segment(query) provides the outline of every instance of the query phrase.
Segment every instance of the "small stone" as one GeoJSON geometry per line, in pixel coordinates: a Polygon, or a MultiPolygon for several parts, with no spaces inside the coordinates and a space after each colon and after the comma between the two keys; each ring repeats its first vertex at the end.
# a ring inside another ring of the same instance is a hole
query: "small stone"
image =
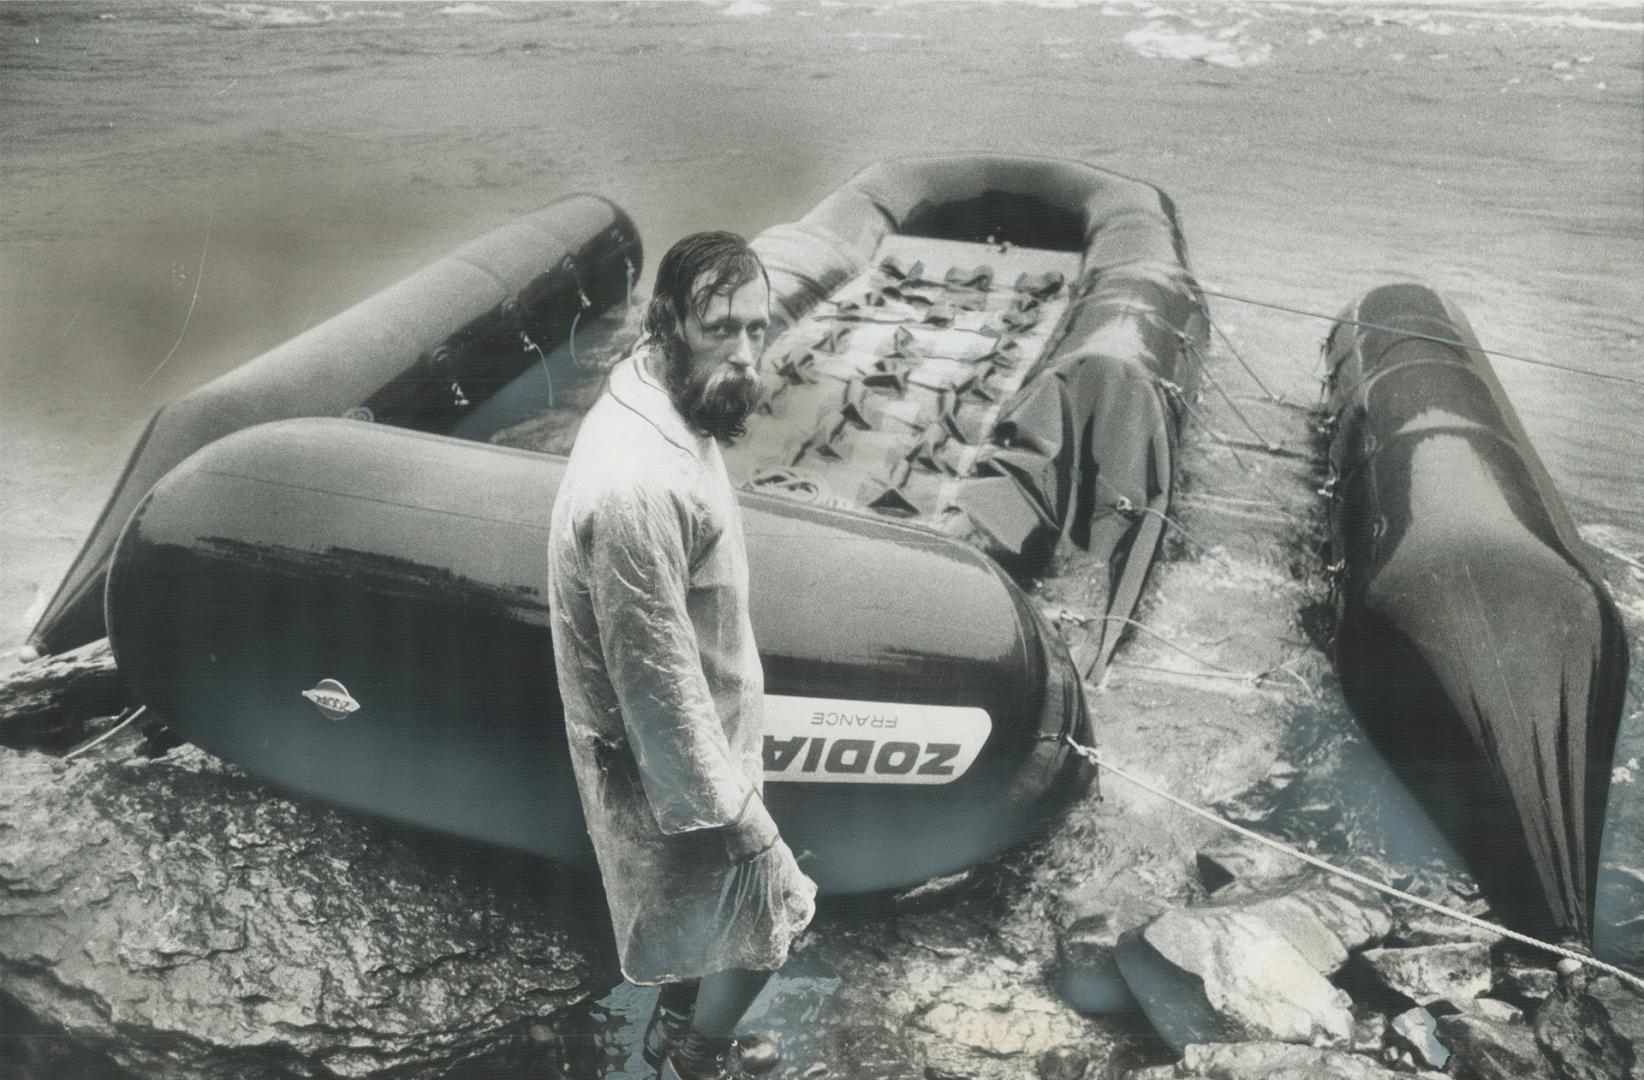
{"type": "Polygon", "coordinates": [[[1435,1069],[1443,1069],[1450,1056],[1449,1050],[1439,1042],[1436,1036],[1437,1025],[1435,1019],[1426,1009],[1418,1007],[1400,1014],[1391,1021],[1390,1031],[1413,1055],[1417,1062],[1435,1069]]]}
{"type": "Polygon", "coordinates": [[[1354,1052],[1374,1055],[1380,1053],[1385,1041],[1387,1026],[1386,1017],[1372,1013],[1356,1020],[1350,1046],[1354,1052]]]}
{"type": "Polygon", "coordinates": [[[1581,969],[1582,965],[1576,960],[1569,958],[1561,958],[1555,966],[1555,972],[1562,978],[1566,978],[1576,975],[1581,969]]]}
{"type": "Polygon", "coordinates": [[[1090,1059],[1085,1053],[1071,1046],[1060,1046],[1039,1054],[1036,1064],[1037,1073],[1041,1080],[1081,1080],[1085,1075],[1090,1059]]]}
{"type": "Polygon", "coordinates": [[[1531,1004],[1547,1000],[1557,988],[1557,978],[1555,972],[1549,969],[1536,967],[1510,967],[1503,968],[1497,978],[1494,993],[1506,1001],[1531,1004]]]}
{"type": "Polygon", "coordinates": [[[1442,1017],[1437,1022],[1437,1035],[1452,1051],[1451,1075],[1458,1080],[1511,1080],[1549,1075],[1550,1068],[1537,1045],[1534,1035],[1526,1026],[1501,1022],[1470,1014],[1442,1017]]]}
{"type": "Polygon", "coordinates": [[[1491,971],[1488,947],[1480,943],[1457,943],[1401,949],[1371,949],[1362,954],[1362,959],[1375,978],[1386,988],[1418,1005],[1429,1007],[1439,1001],[1459,1007],[1459,1003],[1487,994],[1491,987],[1491,971]]]}
{"type": "Polygon", "coordinates": [[[1522,1010],[1507,1002],[1492,997],[1481,997],[1462,1003],[1461,1011],[1469,1016],[1498,1023],[1513,1024],[1523,1024],[1525,1015],[1522,1010]]]}

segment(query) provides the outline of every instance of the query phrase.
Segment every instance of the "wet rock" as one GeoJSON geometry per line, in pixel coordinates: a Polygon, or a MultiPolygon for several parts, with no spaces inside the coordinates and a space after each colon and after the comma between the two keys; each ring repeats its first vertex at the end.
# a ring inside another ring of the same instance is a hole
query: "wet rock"
{"type": "Polygon", "coordinates": [[[948,902],[971,886],[977,878],[977,868],[969,868],[955,873],[932,879],[893,894],[892,903],[897,911],[919,911],[948,902]]]}
{"type": "Polygon", "coordinates": [[[1090,1063],[1089,1056],[1075,1047],[1064,1046],[1051,1049],[1039,1055],[1036,1064],[1036,1071],[1041,1080],[1081,1080],[1085,1076],[1090,1063]]]}
{"type": "Polygon", "coordinates": [[[1592,980],[1585,992],[1574,992],[1561,987],[1537,1013],[1534,1026],[1535,1040],[1552,1065],[1560,1080],[1603,1080],[1616,1077],[1635,1077],[1641,1074],[1639,1050],[1644,1040],[1644,1001],[1609,976],[1592,980]]]}
{"type": "Polygon", "coordinates": [[[1066,1007],[1046,997],[1018,993],[980,981],[974,985],[957,985],[946,988],[934,1004],[914,1018],[914,1025],[958,1047],[964,1047],[992,1057],[1034,1056],[1064,1044],[1082,1032],[1070,1022],[1066,1007]]]}
{"type": "Polygon", "coordinates": [[[1123,935],[1115,955],[1126,982],[1162,1039],[1179,1050],[1192,1043],[1255,1040],[1346,1045],[1354,1025],[1348,996],[1330,984],[1306,958],[1263,919],[1236,909],[1208,908],[1169,912],[1142,929],[1123,935]]]}
{"type": "Polygon", "coordinates": [[[1391,914],[1375,894],[1367,890],[1319,879],[1306,888],[1242,905],[1242,909],[1264,920],[1291,943],[1323,974],[1328,975],[1339,969],[1351,953],[1381,940],[1391,928],[1391,914]]]}
{"type": "Polygon", "coordinates": [[[565,1057],[564,1027],[588,1000],[616,981],[599,946],[609,931],[598,896],[575,895],[564,878],[515,894],[467,876],[462,859],[441,859],[405,837],[350,821],[326,809],[285,799],[193,747],[156,760],[74,761],[0,750],[0,992],[36,1025],[133,1073],[177,1080],[259,1080],[276,1077],[434,1077],[465,1070],[557,1070],[565,1057]]]}
{"type": "Polygon", "coordinates": [[[1450,1052],[1437,1038],[1437,1024],[1434,1018],[1426,1009],[1418,1007],[1406,1011],[1393,1018],[1389,1026],[1390,1034],[1400,1044],[1411,1052],[1416,1062],[1436,1070],[1442,1070],[1450,1057],[1450,1052]]]}
{"type": "Polygon", "coordinates": [[[1079,1012],[1103,1014],[1133,1011],[1138,1006],[1119,970],[1114,954],[1118,936],[1108,916],[1097,914],[1079,920],[1058,934],[1055,980],[1058,995],[1079,1012]]]}
{"type": "MultiPolygon", "coordinates": [[[[1234,1044],[1205,1044],[1189,1046],[1177,1068],[1177,1076],[1210,1080],[1320,1080],[1327,1077],[1333,1080],[1391,1080],[1395,1077],[1408,1078],[1409,1072],[1395,1072],[1367,1057],[1343,1051],[1281,1043],[1255,1042],[1234,1044]]],[[[1443,1074],[1422,1072],[1423,1080],[1436,1080],[1443,1074]]]]}
{"type": "Polygon", "coordinates": [[[1418,1005],[1430,1006],[1441,1001],[1458,1007],[1460,1003],[1487,993],[1492,985],[1489,949],[1481,943],[1456,943],[1400,949],[1371,949],[1362,954],[1362,959],[1374,979],[1385,989],[1418,1005]]]}
{"type": "Polygon", "coordinates": [[[1557,977],[1555,972],[1545,968],[1507,965],[1497,970],[1492,989],[1494,995],[1506,1001],[1523,1005],[1529,1005],[1547,1000],[1557,988],[1557,977]]]}
{"type": "Polygon", "coordinates": [[[1387,1028],[1386,1018],[1379,1014],[1373,1013],[1356,1019],[1349,1048],[1354,1052],[1375,1055],[1379,1054],[1384,1045],[1387,1028]]]}
{"type": "Polygon", "coordinates": [[[1524,1024],[1525,1018],[1523,1010],[1507,1002],[1492,997],[1480,997],[1460,1004],[1462,1013],[1468,1016],[1484,1020],[1507,1024],[1524,1024]]]}
{"type": "Polygon", "coordinates": [[[1437,1035],[1452,1052],[1450,1074],[1457,1080],[1511,1080],[1549,1075],[1550,1067],[1540,1051],[1533,1032],[1524,1025],[1503,1022],[1468,1013],[1438,1019],[1437,1035]]]}
{"type": "Polygon", "coordinates": [[[1227,895],[1242,893],[1270,893],[1308,873],[1306,865],[1292,857],[1266,846],[1233,834],[1222,834],[1196,852],[1196,866],[1201,883],[1207,892],[1216,893],[1226,891],[1227,895]]]}
{"type": "Polygon", "coordinates": [[[106,638],[66,653],[25,665],[0,683],[0,745],[17,749],[38,749],[61,752],[113,726],[115,714],[134,703],[117,670],[106,638]]]}
{"type": "Polygon", "coordinates": [[[1419,915],[1401,920],[1393,926],[1388,936],[1389,944],[1396,947],[1409,947],[1474,942],[1492,945],[1501,940],[1501,935],[1459,920],[1443,918],[1436,915],[1419,915]]]}

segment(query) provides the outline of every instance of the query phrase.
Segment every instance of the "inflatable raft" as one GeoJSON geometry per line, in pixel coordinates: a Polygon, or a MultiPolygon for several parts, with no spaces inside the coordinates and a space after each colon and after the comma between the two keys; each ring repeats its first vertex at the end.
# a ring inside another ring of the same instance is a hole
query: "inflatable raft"
{"type": "MultiPolygon", "coordinates": [[[[742,491],[753,576],[754,632],[767,673],[767,801],[804,866],[827,892],[875,890],[923,881],[1019,842],[1089,784],[1092,774],[1062,738],[1092,739],[1077,669],[1010,576],[1038,573],[1064,537],[1098,552],[1109,566],[1107,610],[1128,615],[1155,554],[1174,479],[1181,397],[1192,384],[1206,322],[1171,204],[1156,188],[1075,162],[975,156],[882,163],[859,174],[800,221],[757,236],[785,328],[768,350],[762,408],[727,460],[742,491]]],[[[116,549],[107,585],[106,627],[122,672],[139,697],[188,739],[282,786],[378,815],[582,863],[589,853],[563,736],[543,596],[546,522],[563,459],[404,430],[407,412],[281,397],[283,412],[247,404],[245,418],[347,413],[354,417],[265,424],[219,438],[181,463],[148,464],[149,439],[106,517],[137,503],[116,549]]],[[[426,365],[450,332],[446,321],[406,329],[395,308],[371,301],[347,315],[350,335],[397,334],[397,354],[426,365]]],[[[298,394],[305,374],[344,362],[333,337],[310,334],[256,362],[260,381],[223,380],[237,393],[277,383],[274,356],[294,372],[279,393],[298,394]]],[[[627,231],[599,225],[604,303],[638,247],[627,231]]],[[[582,301],[561,294],[556,330],[582,301]]],[[[439,290],[419,275],[405,302],[439,290]]],[[[569,424],[546,425],[555,446],[567,445],[569,424]]]]}
{"type": "MultiPolygon", "coordinates": [[[[137,508],[118,545],[108,580],[109,635],[121,671],[138,697],[192,742],[281,786],[383,817],[592,866],[553,673],[544,563],[550,510],[564,459],[340,420],[298,420],[260,426],[213,443],[167,475],[137,508]]],[[[1023,838],[1087,785],[1091,774],[1062,738],[1092,739],[1078,674],[1063,645],[1002,570],[974,548],[922,529],[749,493],[742,498],[750,565],[753,627],[766,673],[766,802],[808,873],[828,892],[855,892],[912,884],[968,865],[1023,838]]]]}
{"type": "Polygon", "coordinates": [[[1339,567],[1335,661],[1350,701],[1383,752],[1399,768],[1473,870],[1495,910],[1515,926],[1590,938],[1600,843],[1629,662],[1622,622],[1587,550],[1464,316],[1441,296],[1419,285],[1392,285],[1373,290],[1348,308],[1326,343],[1333,485],[1329,531],[1339,567]]]}

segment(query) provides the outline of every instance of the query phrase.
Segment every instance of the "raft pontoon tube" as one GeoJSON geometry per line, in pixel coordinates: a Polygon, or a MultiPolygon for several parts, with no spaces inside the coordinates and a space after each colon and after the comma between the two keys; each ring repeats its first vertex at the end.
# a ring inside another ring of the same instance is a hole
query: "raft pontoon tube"
{"type": "MultiPolygon", "coordinates": [[[[214,442],[167,475],[138,507],[116,548],[108,579],[108,632],[122,675],[139,698],[187,739],[279,786],[382,817],[592,865],[554,674],[544,558],[552,502],[564,459],[337,419],[265,424],[214,442]]],[[[1088,786],[1092,773],[1063,739],[1092,740],[1079,677],[1064,646],[1005,572],[972,547],[926,530],[746,492],[741,497],[749,553],[753,627],[766,674],[766,801],[805,870],[829,893],[902,887],[968,866],[1029,836],[1088,786]]]]}
{"type": "MultiPolygon", "coordinates": [[[[972,543],[1023,580],[1043,572],[1063,535],[1097,554],[1111,567],[1099,605],[1107,615],[1129,616],[1158,548],[1173,487],[1183,396],[1192,392],[1204,353],[1207,319],[1172,202],[1156,187],[1078,162],[1028,157],[971,155],[884,161],[860,172],[796,223],[769,228],[752,240],[772,278],[774,314],[790,326],[766,353],[764,413],[726,456],[733,480],[759,490],[910,520],[972,543]]],[[[1124,625],[1110,619],[1096,661],[1105,664],[1124,625]]]]}
{"type": "Polygon", "coordinates": [[[104,635],[103,588],[107,562],[119,532],[136,504],[166,472],[209,442],[258,423],[286,418],[349,415],[424,431],[443,432],[538,359],[528,341],[547,353],[566,340],[579,313],[586,319],[624,300],[641,267],[641,250],[635,226],[621,209],[597,195],[573,195],[475,240],[397,284],[159,410],[140,438],[108,503],[28,641],[42,654],[58,653],[104,635]]]}
{"type": "Polygon", "coordinates": [[[1327,340],[1332,486],[1330,536],[1339,562],[1335,661],[1350,702],[1385,755],[1399,768],[1472,869],[1497,913],[1530,932],[1566,932],[1590,939],[1601,836],[1628,664],[1623,624],[1583,542],[1464,316],[1444,298],[1419,284],[1378,287],[1350,306],[1327,340]]]}

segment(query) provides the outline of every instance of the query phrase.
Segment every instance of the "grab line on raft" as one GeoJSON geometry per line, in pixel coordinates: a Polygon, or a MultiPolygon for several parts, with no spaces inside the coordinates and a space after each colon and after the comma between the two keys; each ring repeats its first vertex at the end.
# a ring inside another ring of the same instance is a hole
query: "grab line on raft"
{"type": "Polygon", "coordinates": [[[1229,293],[1203,288],[1204,294],[1280,311],[1319,319],[1331,322],[1387,332],[1504,358],[1528,364],[1595,378],[1606,379],[1644,388],[1644,381],[1619,374],[1588,370],[1503,351],[1485,348],[1457,340],[1360,320],[1339,317],[1229,293]]]}
{"type": "Polygon", "coordinates": [[[1096,748],[1081,744],[1070,736],[1064,735],[1065,740],[1075,753],[1095,764],[1199,817],[1329,873],[1386,895],[1415,904],[1433,912],[1551,953],[1614,976],[1640,991],[1644,991],[1644,979],[1612,964],[1517,932],[1382,883],[1314,856],[1237,824],[1182,799],[1132,774],[1104,759],[1096,748]]]}

